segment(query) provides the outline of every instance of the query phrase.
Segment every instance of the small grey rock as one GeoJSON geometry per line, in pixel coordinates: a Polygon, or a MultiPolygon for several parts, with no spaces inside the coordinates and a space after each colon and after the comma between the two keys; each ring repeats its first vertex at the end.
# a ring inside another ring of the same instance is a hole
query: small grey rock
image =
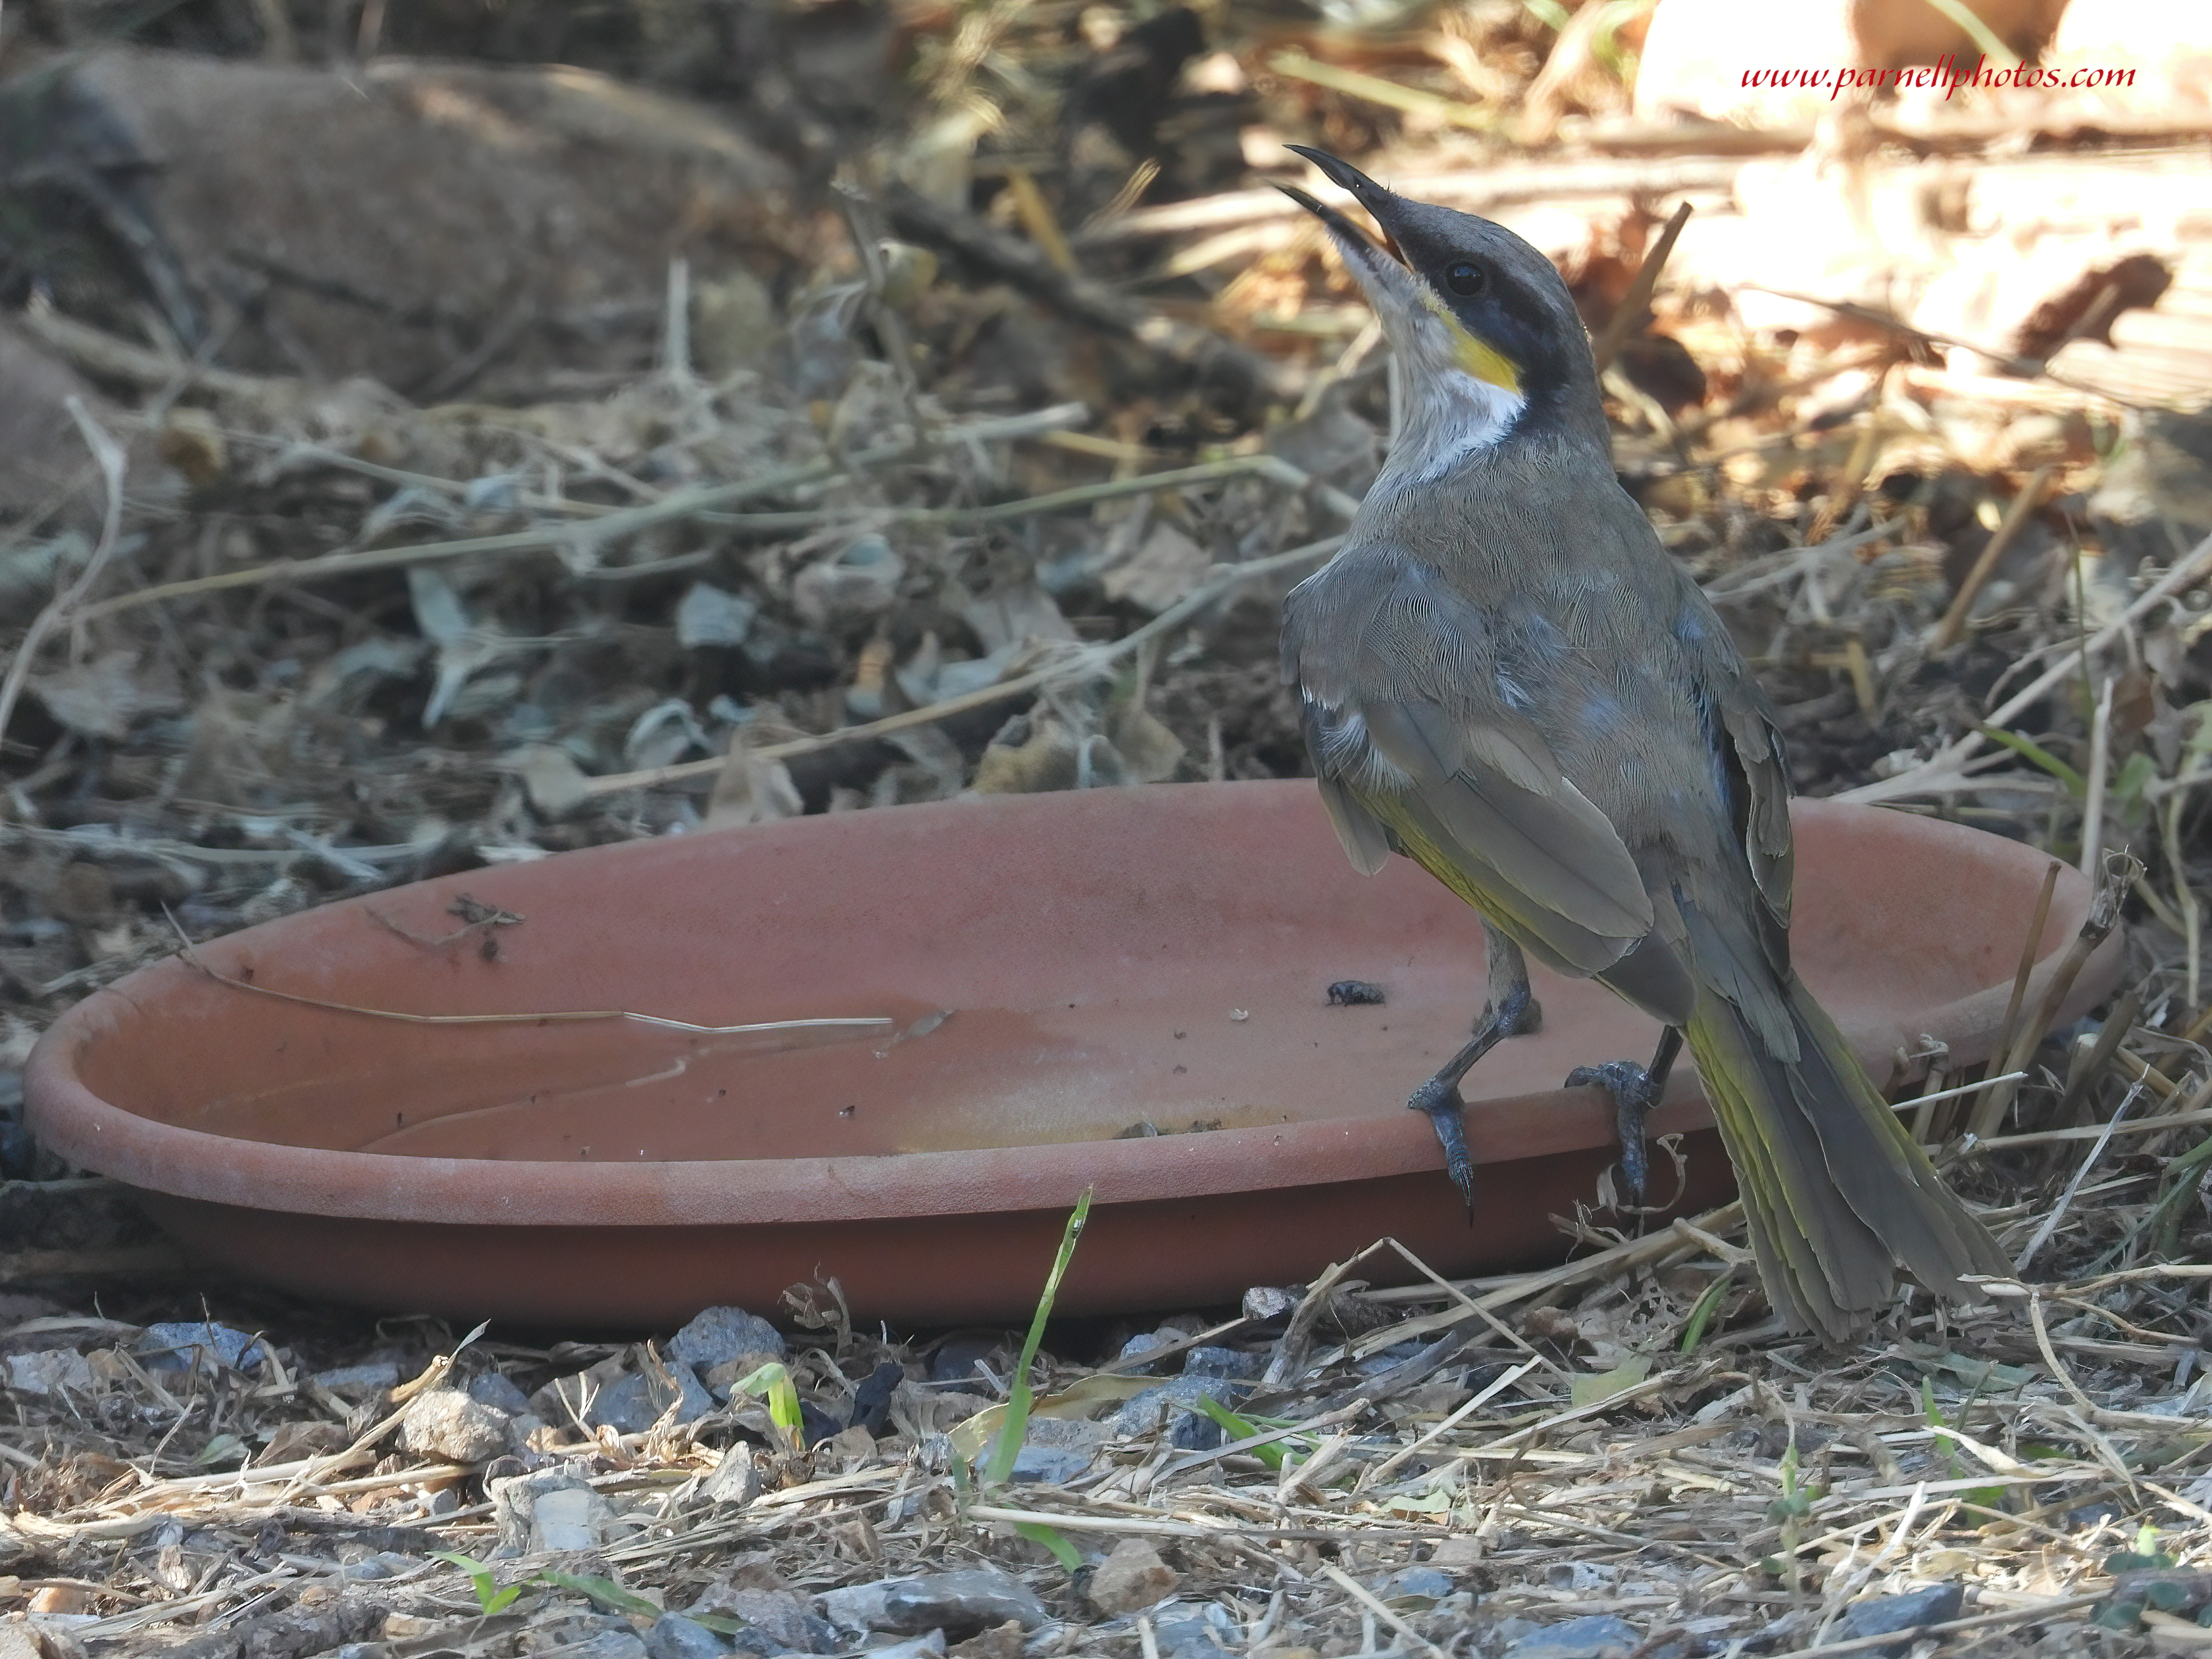
{"type": "MultiPolygon", "coordinates": [[[[836,1631],[830,1621],[816,1614],[805,1598],[788,1589],[735,1589],[721,1599],[750,1629],[746,1633],[763,1635],[781,1648],[803,1653],[823,1654],[836,1652],[841,1645],[836,1631]]],[[[737,1638],[738,1645],[757,1651],[743,1635],[737,1638]]]]}
{"type": "MultiPolygon", "coordinates": [[[[1945,1622],[1960,1617],[1963,1604],[1963,1584],[1954,1581],[1902,1595],[1867,1598],[1847,1607],[1837,1626],[1838,1639],[1850,1639],[1912,1631],[1923,1626],[1945,1622]]],[[[1903,1656],[1913,1644],[1908,1638],[1875,1650],[1885,1656],[1903,1656]]]]}
{"type": "Polygon", "coordinates": [[[581,1553],[604,1548],[614,1511],[581,1475],[562,1468],[492,1480],[487,1483],[503,1548],[514,1553],[581,1553]]]}
{"type": "Polygon", "coordinates": [[[648,1650],[645,1642],[633,1631],[627,1629],[608,1629],[600,1632],[575,1644],[562,1647],[563,1659],[647,1659],[648,1650]]]}
{"type": "Polygon", "coordinates": [[[680,1364],[705,1370],[750,1353],[769,1353],[782,1358],[787,1352],[784,1339],[769,1322],[734,1306],[715,1306],[703,1310],[685,1324],[670,1341],[665,1352],[672,1369],[680,1364]]]}
{"type": "Polygon", "coordinates": [[[1165,1564],[1151,1544],[1138,1537],[1124,1538],[1092,1569],[1087,1595],[1094,1607],[1109,1618],[1121,1618],[1161,1602],[1178,1588],[1181,1576],[1165,1564]]]}
{"type": "Polygon", "coordinates": [[[1139,1333],[1127,1339],[1116,1354],[1116,1361],[1127,1361],[1151,1352],[1167,1345],[1174,1338],[1170,1334],[1157,1331],[1139,1333]]]}
{"type": "Polygon", "coordinates": [[[512,1423],[508,1414],[457,1389],[433,1389],[410,1401],[400,1422],[402,1449],[421,1455],[438,1457],[454,1463],[481,1463],[508,1449],[512,1442],[512,1423]]]}
{"type": "Polygon", "coordinates": [[[1227,1443],[1230,1437],[1227,1429],[1196,1410],[1180,1414],[1170,1420],[1167,1442],[1173,1449],[1186,1451],[1212,1450],[1227,1443]]]}
{"type": "MultiPolygon", "coordinates": [[[[592,1427],[613,1426],[620,1434],[642,1433],[651,1429],[668,1407],[672,1397],[658,1380],[634,1373],[625,1375],[596,1392],[584,1414],[586,1423],[592,1427]]],[[[688,1365],[671,1365],[670,1376],[680,1392],[677,1420],[686,1425],[714,1411],[714,1402],[688,1365]]]]}
{"type": "Polygon", "coordinates": [[[831,1590],[820,1598],[824,1613],[838,1627],[854,1632],[871,1630],[914,1635],[936,1627],[967,1632],[1017,1620],[1026,1631],[1042,1626],[1048,1615],[1042,1601],[1022,1582],[996,1569],[979,1568],[887,1580],[831,1590]]]}
{"type": "Polygon", "coordinates": [[[1112,1437],[1106,1425],[1083,1419],[1033,1417],[1027,1425],[1025,1443],[1031,1445],[1089,1451],[1095,1451],[1112,1437]]]}
{"type": "Polygon", "coordinates": [[[1304,1299],[1305,1286],[1255,1286],[1248,1289],[1242,1299],[1241,1311],[1247,1319],[1260,1322],[1285,1317],[1291,1314],[1304,1299]]]}
{"type": "Polygon", "coordinates": [[[725,1449],[714,1470],[704,1479],[700,1491],[708,1502],[719,1506],[740,1507],[757,1498],[762,1489],[763,1477],[749,1447],[741,1443],[725,1449]]]}
{"type": "Polygon", "coordinates": [[[1168,1601],[1155,1607],[1151,1614],[1160,1650],[1175,1659],[1212,1659],[1227,1646],[1241,1645],[1243,1632],[1224,1608],[1217,1602],[1168,1601]]]}
{"type": "Polygon", "coordinates": [[[465,1391],[472,1398],[506,1413],[511,1418],[523,1414],[529,1410],[529,1397],[508,1377],[498,1371],[489,1371],[473,1376],[466,1384],[465,1391]]]}
{"type": "Polygon", "coordinates": [[[97,1392],[97,1379],[88,1361],[74,1349],[52,1349],[6,1356],[5,1381],[10,1389],[24,1395],[47,1395],[65,1394],[88,1397],[97,1392]]]}
{"type": "Polygon", "coordinates": [[[713,1631],[679,1613],[664,1613],[644,1635],[644,1649],[648,1659],[719,1659],[732,1651],[732,1644],[713,1631]]]}
{"type": "Polygon", "coordinates": [[[1747,1640],[1746,1647],[1769,1653],[1791,1651],[1808,1640],[1822,1620],[1822,1609],[1815,1606],[1796,1608],[1766,1622],[1747,1640]]]}
{"type": "Polygon", "coordinates": [[[1423,1346],[1417,1341],[1406,1341],[1377,1352],[1355,1362],[1353,1369],[1364,1376],[1377,1376],[1419,1354],[1423,1346]]]}
{"type": "Polygon", "coordinates": [[[398,1367],[388,1362],[377,1362],[326,1370],[313,1375],[313,1381],[319,1386],[337,1395],[361,1398],[394,1388],[399,1381],[398,1367]]]}
{"type": "Polygon", "coordinates": [[[1224,1346],[1209,1346],[1191,1348],[1184,1356],[1182,1375],[1243,1380],[1256,1379],[1264,1370],[1265,1358],[1224,1346]]]}
{"type": "Polygon", "coordinates": [[[1613,1614],[1586,1616],[1549,1626],[1520,1638],[1505,1650],[1504,1659],[1624,1659],[1639,1646],[1643,1638],[1635,1627],[1613,1614]]]}
{"type": "Polygon", "coordinates": [[[1546,1565],[1542,1575],[1545,1583],[1553,1589],[1589,1595],[1600,1592],[1612,1586],[1618,1578],[1618,1572],[1611,1566],[1577,1560],[1558,1560],[1546,1565]]]}
{"type": "Polygon", "coordinates": [[[1407,1602],[1432,1604],[1455,1592],[1458,1584],[1449,1574],[1427,1565],[1410,1566],[1391,1575],[1373,1588],[1383,1601],[1394,1604],[1407,1602]]]}
{"type": "Polygon", "coordinates": [[[383,1551],[340,1568],[338,1575],[344,1578],[369,1581],[395,1577],[414,1571],[422,1565],[422,1559],[393,1551],[383,1551]]]}
{"type": "Polygon", "coordinates": [[[1126,1437],[1146,1433],[1170,1420],[1171,1443],[1194,1449],[1206,1449],[1224,1443],[1226,1437],[1218,1423],[1194,1408],[1194,1401],[1204,1397],[1227,1405],[1236,1397],[1233,1385],[1224,1378],[1180,1376],[1130,1397],[1109,1421],[1115,1435],[1126,1437]]]}
{"type": "Polygon", "coordinates": [[[136,1349],[155,1369],[176,1370],[216,1364],[243,1371],[258,1370],[266,1352],[263,1344],[246,1334],[209,1322],[156,1323],[144,1328],[136,1349]]]}
{"type": "Polygon", "coordinates": [[[1541,1630],[1545,1627],[1539,1622],[1516,1615],[1509,1615],[1492,1621],[1490,1628],[1488,1639],[1490,1646],[1501,1649],[1507,1647],[1524,1637],[1541,1630]]]}
{"type": "Polygon", "coordinates": [[[1076,1449],[1024,1444],[1017,1453],[1008,1476],[1013,1482],[1054,1485],[1064,1485],[1081,1475],[1091,1466],[1091,1453],[1076,1449]]]}
{"type": "Polygon", "coordinates": [[[947,1651],[945,1632],[940,1629],[934,1629],[924,1634],[894,1644],[866,1650],[866,1659],[943,1659],[947,1651]]]}
{"type": "Polygon", "coordinates": [[[930,1380],[936,1382],[972,1381],[976,1378],[975,1361],[988,1359],[1000,1345],[989,1339],[954,1338],[939,1346],[930,1359],[930,1380]]]}

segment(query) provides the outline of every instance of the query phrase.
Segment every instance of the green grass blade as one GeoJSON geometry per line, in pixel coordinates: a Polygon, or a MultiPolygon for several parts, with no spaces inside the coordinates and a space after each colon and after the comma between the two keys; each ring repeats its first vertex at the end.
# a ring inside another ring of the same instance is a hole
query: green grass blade
{"type": "Polygon", "coordinates": [[[983,1484],[988,1486],[1003,1484],[1009,1477],[1016,1456],[1024,1439],[1032,1396],[1029,1377],[1057,1291],[1087,1219],[1093,1192],[1087,1187],[1078,1199],[1038,1302],[1033,1319],[1012,1376],[1006,1418],[984,1470],[983,1484]]]}
{"type": "Polygon", "coordinates": [[[524,1588],[520,1583],[500,1589],[489,1565],[464,1553],[451,1551],[431,1552],[431,1559],[443,1560],[461,1569],[469,1579],[481,1611],[486,1616],[497,1614],[521,1596],[524,1588]]]}
{"type": "MultiPolygon", "coordinates": [[[[1218,1424],[1236,1440],[1249,1438],[1261,1432],[1261,1428],[1212,1398],[1201,1396],[1191,1403],[1218,1424]]],[[[1279,1473],[1285,1462],[1285,1448],[1282,1443],[1272,1443],[1249,1449],[1251,1455],[1262,1462],[1270,1469],[1279,1473]]]]}
{"type": "Polygon", "coordinates": [[[657,1620],[663,1610],[653,1602],[620,1586],[605,1576],[576,1574],[547,1568],[536,1574],[538,1582],[584,1596],[607,1610],[657,1620]]]}
{"type": "Polygon", "coordinates": [[[1680,1352],[1686,1356],[1692,1353],[1703,1339],[1707,1327],[1733,1281],[1734,1273],[1731,1268],[1721,1275],[1700,1297],[1692,1310],[1680,1347],[1680,1352]]]}
{"type": "Polygon", "coordinates": [[[732,1391],[760,1395],[763,1400],[772,1423],[784,1433],[794,1450],[802,1445],[803,1420],[795,1387],[786,1367],[780,1362],[769,1361],[732,1385],[732,1391]]]}
{"type": "Polygon", "coordinates": [[[2026,737],[2008,730],[1984,724],[1976,728],[1980,736],[2010,750],[2059,781],[2075,800],[2086,799],[2087,781],[2078,770],[2026,737]]]}
{"type": "Polygon", "coordinates": [[[1081,1556],[1066,1537],[1056,1529],[1044,1523],[1023,1522],[1014,1523],[1014,1530],[1018,1534],[1046,1548],[1066,1571],[1072,1574],[1079,1571],[1084,1564],[1081,1556]]]}

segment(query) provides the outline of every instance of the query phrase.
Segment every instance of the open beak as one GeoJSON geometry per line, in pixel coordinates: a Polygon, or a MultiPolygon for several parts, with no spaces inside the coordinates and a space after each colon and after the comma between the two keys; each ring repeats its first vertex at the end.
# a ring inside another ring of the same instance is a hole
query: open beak
{"type": "Polygon", "coordinates": [[[1342,213],[1293,186],[1277,186],[1322,222],[1371,304],[1395,351],[1407,362],[1425,365],[1431,374],[1455,369],[1516,398],[1522,394],[1519,368],[1490,343],[1474,335],[1427,283],[1415,274],[1403,257],[1404,243],[1435,245],[1435,232],[1421,234],[1419,216],[1437,212],[1391,193],[1339,158],[1308,147],[1290,145],[1362,204],[1379,225],[1384,241],[1380,246],[1342,213]]]}
{"type": "Polygon", "coordinates": [[[1277,188],[1320,220],[1340,247],[1349,267],[1392,337],[1399,337],[1431,308],[1421,287],[1404,263],[1390,226],[1398,198],[1340,159],[1311,148],[1292,144],[1286,147],[1309,160],[1334,182],[1352,194],[1374,217],[1385,240],[1381,246],[1340,211],[1295,185],[1278,185],[1277,188]]]}

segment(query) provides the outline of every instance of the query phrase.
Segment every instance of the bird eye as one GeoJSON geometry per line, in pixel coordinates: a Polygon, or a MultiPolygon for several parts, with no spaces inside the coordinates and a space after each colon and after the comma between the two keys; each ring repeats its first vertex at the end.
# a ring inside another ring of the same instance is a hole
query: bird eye
{"type": "Polygon", "coordinates": [[[1462,261],[1450,265],[1445,272],[1446,284],[1454,294],[1464,297],[1472,296],[1480,292],[1486,284],[1486,276],[1483,270],[1470,262],[1462,261]]]}

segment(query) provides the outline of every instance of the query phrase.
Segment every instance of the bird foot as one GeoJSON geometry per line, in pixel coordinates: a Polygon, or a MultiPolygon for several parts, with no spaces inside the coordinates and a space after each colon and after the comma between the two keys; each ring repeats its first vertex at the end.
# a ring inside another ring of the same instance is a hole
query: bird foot
{"type": "Polygon", "coordinates": [[[1447,1173],[1461,1194],[1472,1222],[1474,1209],[1474,1162],[1467,1143],[1464,1124],[1464,1104],[1456,1079],[1439,1074],[1419,1087],[1408,1100],[1408,1108],[1428,1115],[1445,1155],[1447,1173]]]}
{"type": "Polygon", "coordinates": [[[1644,1134],[1644,1120],[1657,1103],[1660,1089],[1648,1068],[1633,1061],[1621,1060],[1575,1068],[1565,1084],[1570,1088],[1594,1085],[1607,1091],[1613,1098],[1621,1167],[1630,1195],[1638,1207],[1646,1203],[1649,1173],[1648,1152],[1644,1134]]]}

